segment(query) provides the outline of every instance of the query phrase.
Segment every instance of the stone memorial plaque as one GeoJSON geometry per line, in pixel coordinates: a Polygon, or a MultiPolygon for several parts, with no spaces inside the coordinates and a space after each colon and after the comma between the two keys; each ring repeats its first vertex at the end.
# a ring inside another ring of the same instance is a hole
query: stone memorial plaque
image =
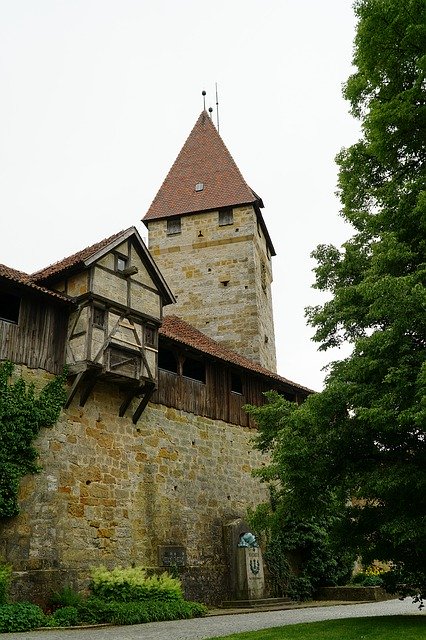
{"type": "Polygon", "coordinates": [[[184,547],[176,546],[160,546],[158,550],[159,552],[159,564],[166,567],[181,566],[186,566],[187,561],[186,554],[186,550],[184,547]]]}

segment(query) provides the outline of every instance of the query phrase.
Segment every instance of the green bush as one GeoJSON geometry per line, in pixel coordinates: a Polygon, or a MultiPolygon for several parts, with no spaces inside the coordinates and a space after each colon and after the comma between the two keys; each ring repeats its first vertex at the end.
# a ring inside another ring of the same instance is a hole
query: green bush
{"type": "Polygon", "coordinates": [[[41,608],[36,605],[30,603],[22,602],[23,603],[7,604],[0,605],[0,633],[26,631],[31,630],[46,624],[46,617],[41,608]]]}
{"type": "Polygon", "coordinates": [[[8,565],[1,563],[0,566],[0,605],[6,604],[8,600],[8,594],[11,578],[12,568],[8,565]]]}
{"type": "Polygon", "coordinates": [[[140,624],[149,622],[171,620],[205,616],[207,609],[203,604],[176,600],[165,601],[157,600],[150,600],[135,602],[107,602],[94,598],[89,598],[79,609],[79,613],[80,621],[88,623],[95,623],[108,622],[119,625],[123,625],[140,624]]]}
{"type": "Polygon", "coordinates": [[[77,607],[73,606],[65,606],[58,609],[48,618],[47,625],[53,627],[59,627],[74,626],[79,625],[81,621],[80,615],[77,607]]]}
{"type": "Polygon", "coordinates": [[[92,594],[107,601],[122,602],[132,602],[156,599],[166,601],[184,599],[180,581],[165,572],[159,576],[148,576],[145,570],[140,567],[128,568],[118,567],[108,571],[105,567],[99,567],[92,570],[90,586],[92,594]]]}

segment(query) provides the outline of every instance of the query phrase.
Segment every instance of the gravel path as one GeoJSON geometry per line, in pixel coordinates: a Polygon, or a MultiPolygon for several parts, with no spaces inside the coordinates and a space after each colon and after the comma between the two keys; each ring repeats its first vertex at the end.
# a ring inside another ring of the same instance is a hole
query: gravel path
{"type": "Polygon", "coordinates": [[[425,634],[426,632],[426,613],[421,613],[416,606],[412,604],[409,597],[403,601],[395,600],[362,604],[313,607],[275,611],[213,616],[197,619],[152,623],[131,626],[39,631],[3,635],[5,640],[19,639],[26,640],[200,640],[227,635],[233,633],[262,629],[291,624],[342,618],[407,614],[416,614],[425,616],[425,634]]]}

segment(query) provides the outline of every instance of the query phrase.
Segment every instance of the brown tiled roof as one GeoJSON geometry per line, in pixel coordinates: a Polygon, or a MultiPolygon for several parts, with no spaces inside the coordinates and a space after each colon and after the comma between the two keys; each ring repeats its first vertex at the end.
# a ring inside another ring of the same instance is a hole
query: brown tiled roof
{"type": "Polygon", "coordinates": [[[166,218],[187,213],[203,211],[256,202],[263,206],[260,199],[248,186],[206,111],[202,111],[196,123],[147,212],[143,219],[144,222],[154,219],[166,218]],[[204,183],[204,188],[200,191],[195,191],[196,183],[204,183]]]}
{"type": "Polygon", "coordinates": [[[28,287],[36,292],[50,297],[63,302],[71,302],[68,297],[59,293],[52,291],[34,283],[28,274],[14,269],[0,263],[0,279],[6,279],[22,287],[28,287]]]}
{"type": "Polygon", "coordinates": [[[34,273],[29,276],[33,281],[43,281],[53,276],[57,276],[63,272],[73,267],[82,266],[85,260],[86,260],[99,251],[111,244],[128,230],[124,231],[121,231],[101,241],[57,262],[34,273]]]}
{"type": "Polygon", "coordinates": [[[213,357],[222,361],[245,369],[282,384],[293,387],[297,390],[307,393],[313,393],[313,391],[297,383],[291,381],[275,373],[268,370],[249,359],[227,348],[204,334],[188,323],[174,315],[169,315],[164,317],[162,325],[159,331],[160,335],[213,357]]]}

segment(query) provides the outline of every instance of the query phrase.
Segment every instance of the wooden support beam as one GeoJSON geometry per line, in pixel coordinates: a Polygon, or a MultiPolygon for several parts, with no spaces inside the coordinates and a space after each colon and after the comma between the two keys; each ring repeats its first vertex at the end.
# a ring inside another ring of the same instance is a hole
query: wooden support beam
{"type": "Polygon", "coordinates": [[[125,414],[133,398],[141,392],[141,387],[135,387],[127,394],[120,407],[119,412],[119,417],[123,417],[125,414]]]}
{"type": "Polygon", "coordinates": [[[134,424],[136,424],[147,405],[155,389],[155,384],[147,382],[143,388],[145,391],[141,401],[133,415],[132,420],[134,424]]]}
{"type": "Polygon", "coordinates": [[[78,373],[75,378],[69,393],[66,401],[64,405],[64,408],[68,408],[72,401],[77,391],[80,382],[87,372],[85,370],[78,373]]]}
{"type": "Polygon", "coordinates": [[[97,376],[95,375],[91,375],[82,391],[81,392],[79,405],[82,407],[84,406],[89,396],[95,385],[97,380],[97,376]]]}

